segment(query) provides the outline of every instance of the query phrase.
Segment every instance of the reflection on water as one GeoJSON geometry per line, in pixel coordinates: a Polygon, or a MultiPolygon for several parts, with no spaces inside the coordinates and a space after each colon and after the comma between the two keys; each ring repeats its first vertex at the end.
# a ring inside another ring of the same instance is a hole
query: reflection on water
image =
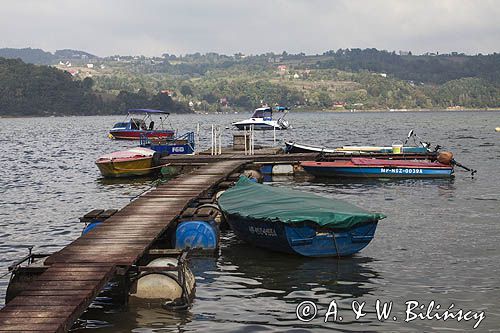
{"type": "Polygon", "coordinates": [[[175,330],[178,325],[187,325],[187,329],[197,321],[214,321],[241,325],[256,324],[277,327],[293,326],[297,319],[293,315],[294,306],[305,299],[315,301],[318,305],[326,307],[334,296],[340,301],[363,297],[373,292],[370,281],[382,278],[371,268],[372,258],[360,255],[342,259],[330,258],[321,258],[313,259],[271,252],[261,249],[256,249],[236,239],[232,232],[228,231],[222,235],[222,244],[221,255],[217,258],[191,258],[190,266],[197,279],[197,296],[192,309],[184,312],[170,313],[156,307],[135,304],[124,308],[117,304],[111,307],[109,303],[97,302],[85,316],[87,329],[99,327],[101,332],[112,332],[130,327],[142,327],[152,329],[161,328],[167,331],[175,330]],[[114,326],[109,326],[109,322],[113,322],[114,326]]]}
{"type": "MultiPolygon", "coordinates": [[[[500,320],[498,295],[500,251],[500,205],[498,164],[500,156],[499,137],[492,126],[500,113],[483,112],[469,113],[290,113],[288,117],[294,129],[278,133],[282,139],[334,147],[344,145],[389,145],[392,141],[404,138],[412,127],[420,136],[453,152],[460,163],[479,169],[476,177],[471,179],[469,173],[457,170],[454,179],[327,179],[276,177],[270,179],[272,186],[286,186],[348,201],[366,209],[383,213],[389,217],[380,222],[374,239],[367,248],[351,258],[308,259],[253,248],[237,240],[231,232],[224,233],[221,254],[218,258],[192,260],[191,267],[197,278],[196,298],[191,310],[174,314],[155,307],[132,305],[126,306],[107,296],[99,298],[85,314],[84,331],[109,332],[174,332],[197,331],[215,332],[260,331],[371,331],[375,332],[468,331],[472,328],[471,322],[441,321],[420,321],[404,322],[404,302],[411,299],[427,302],[435,300],[447,308],[453,302],[457,308],[486,310],[486,318],[477,331],[497,330],[500,320]],[[315,301],[323,314],[333,299],[346,317],[342,323],[325,323],[321,316],[305,324],[295,318],[295,306],[305,300],[315,301]],[[394,302],[394,313],[399,319],[380,322],[376,319],[373,305],[377,299],[394,302]],[[368,315],[356,321],[349,311],[352,300],[366,301],[368,315]]],[[[1,119],[2,135],[0,142],[10,156],[1,160],[3,175],[0,179],[0,229],[0,265],[4,268],[27,253],[26,245],[34,245],[37,252],[56,251],[80,235],[82,227],[77,218],[93,209],[120,208],[154,184],[154,178],[103,180],[93,162],[99,155],[132,146],[131,142],[107,140],[107,129],[122,117],[74,117],[57,118],[1,119]]],[[[202,124],[201,147],[210,147],[210,124],[226,125],[246,115],[172,115],[171,119],[181,132],[194,129],[197,122],[202,124]]],[[[2,301],[9,278],[0,280],[0,295],[2,301]]],[[[223,132],[223,145],[231,141],[232,131],[223,132]]],[[[267,135],[268,143],[273,135],[267,135]]]]}

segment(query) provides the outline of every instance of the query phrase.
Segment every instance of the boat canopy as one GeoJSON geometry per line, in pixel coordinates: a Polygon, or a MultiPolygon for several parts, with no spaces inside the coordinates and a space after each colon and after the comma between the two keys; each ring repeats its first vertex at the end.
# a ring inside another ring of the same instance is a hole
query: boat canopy
{"type": "Polygon", "coordinates": [[[130,114],[165,114],[169,115],[170,113],[166,111],[161,110],[149,109],[129,109],[128,112],[130,114]]]}
{"type": "Polygon", "coordinates": [[[358,224],[373,222],[385,218],[385,215],[378,213],[372,213],[341,200],[328,198],[309,193],[294,190],[255,183],[245,177],[240,177],[235,186],[225,191],[218,200],[219,205],[224,212],[256,219],[261,219],[271,222],[282,222],[288,224],[300,223],[305,221],[314,223],[320,226],[341,229],[348,229],[358,224]]]}

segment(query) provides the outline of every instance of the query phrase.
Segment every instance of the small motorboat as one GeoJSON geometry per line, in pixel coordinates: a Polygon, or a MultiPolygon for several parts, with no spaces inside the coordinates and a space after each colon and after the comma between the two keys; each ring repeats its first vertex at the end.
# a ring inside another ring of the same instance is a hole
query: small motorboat
{"type": "Polygon", "coordinates": [[[175,134],[175,130],[165,128],[164,122],[170,113],[162,110],[142,109],[129,109],[125,121],[116,123],[109,132],[109,136],[111,139],[132,140],[139,140],[141,136],[160,138],[172,138],[175,134]],[[154,115],[159,116],[159,125],[155,125],[153,118],[154,115]],[[137,116],[142,116],[141,118],[137,118],[137,116]]]}
{"type": "Polygon", "coordinates": [[[319,162],[309,161],[300,163],[304,170],[312,175],[319,177],[381,177],[379,178],[396,177],[427,178],[440,177],[451,177],[453,173],[453,165],[443,163],[436,161],[414,160],[376,159],[371,158],[353,158],[346,160],[340,160],[328,162],[319,162]]]}
{"type": "Polygon", "coordinates": [[[137,147],[126,150],[115,152],[101,156],[97,159],[95,163],[104,177],[124,177],[148,175],[154,171],[154,161],[158,155],[154,150],[141,147],[137,147]]]}
{"type": "Polygon", "coordinates": [[[321,146],[308,145],[291,142],[285,142],[285,153],[333,153],[331,154],[339,153],[349,154],[350,153],[354,154],[369,153],[394,154],[426,154],[431,151],[426,147],[395,145],[390,147],[368,146],[346,146],[335,148],[329,148],[321,146]]]}
{"type": "Polygon", "coordinates": [[[284,118],[290,108],[284,107],[278,107],[274,110],[283,112],[283,116],[282,116],[276,120],[273,120],[273,108],[265,106],[265,107],[257,108],[254,112],[251,118],[237,122],[233,122],[233,126],[235,126],[240,130],[249,129],[252,125],[255,130],[284,130],[290,127],[289,123],[284,118]]]}
{"type": "Polygon", "coordinates": [[[149,137],[142,135],[140,141],[140,146],[142,147],[151,149],[159,153],[161,157],[163,156],[179,154],[194,154],[195,150],[195,136],[194,132],[188,132],[184,134],[171,139],[167,138],[157,138],[149,137]]]}
{"type": "Polygon", "coordinates": [[[398,154],[427,155],[435,153],[441,149],[441,146],[437,145],[431,150],[431,143],[423,141],[415,132],[414,130],[410,130],[404,141],[395,140],[391,146],[344,146],[336,148],[295,143],[290,141],[285,143],[285,153],[317,153],[354,155],[373,154],[381,154],[394,155],[398,154]],[[408,141],[413,137],[414,146],[407,146],[408,141]]]}
{"type": "Polygon", "coordinates": [[[311,257],[348,256],[358,252],[368,245],[373,238],[379,220],[386,217],[382,214],[369,212],[346,202],[327,198],[312,194],[289,189],[256,183],[245,177],[240,177],[235,186],[225,191],[218,199],[218,204],[226,220],[235,234],[241,239],[256,246],[280,252],[295,254],[311,257]]]}

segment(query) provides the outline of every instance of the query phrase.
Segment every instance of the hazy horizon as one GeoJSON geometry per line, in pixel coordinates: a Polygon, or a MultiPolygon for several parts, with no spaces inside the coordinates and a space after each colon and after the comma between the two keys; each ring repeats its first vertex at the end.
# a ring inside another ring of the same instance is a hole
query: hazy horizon
{"type": "MultiPolygon", "coordinates": [[[[142,54],[114,54],[98,55],[83,49],[74,49],[65,47],[61,47],[53,50],[48,50],[42,49],[43,51],[52,53],[53,55],[56,51],[69,50],[80,51],[88,53],[98,57],[103,58],[117,56],[129,56],[136,57],[134,56],[157,57],[162,57],[161,54],[148,55],[142,54]]],[[[174,55],[177,57],[182,57],[193,54],[198,53],[202,55],[212,53],[216,53],[220,55],[230,56],[234,56],[236,54],[242,54],[245,56],[256,56],[269,53],[274,53],[270,51],[258,54],[245,54],[241,52],[237,52],[232,54],[209,51],[205,52],[201,52],[194,50],[193,52],[180,54],[169,53],[169,55],[174,55]]],[[[491,55],[499,52],[484,53],[478,52],[473,54],[459,51],[452,50],[448,53],[442,53],[437,51],[438,55],[450,54],[453,52],[460,54],[464,54],[467,56],[472,56],[480,54],[483,55],[491,55]]],[[[399,51],[404,51],[406,52],[411,51],[412,55],[424,55],[427,53],[437,53],[431,50],[426,52],[421,53],[417,53],[410,50],[386,50],[374,47],[376,49],[379,51],[396,52],[397,55],[399,51]]],[[[11,49],[40,49],[28,45],[24,47],[18,47],[14,48],[9,46],[1,47],[0,48],[11,49]]],[[[314,54],[310,54],[303,52],[306,56],[312,56],[321,55],[325,52],[331,50],[325,50],[322,52],[314,54]]],[[[297,54],[302,52],[293,53],[283,50],[289,54],[297,54]]],[[[275,55],[281,55],[283,51],[278,53],[274,52],[275,55]]],[[[369,48],[359,47],[359,49],[367,49],[369,48]]],[[[336,51],[339,49],[334,49],[332,50],[336,51]]]]}

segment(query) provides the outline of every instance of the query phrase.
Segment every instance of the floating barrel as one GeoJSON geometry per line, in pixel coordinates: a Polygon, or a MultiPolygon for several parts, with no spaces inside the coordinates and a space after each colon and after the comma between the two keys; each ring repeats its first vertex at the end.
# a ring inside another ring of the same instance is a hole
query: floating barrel
{"type": "Polygon", "coordinates": [[[89,232],[95,228],[103,222],[102,220],[93,220],[88,224],[86,225],[82,232],[82,236],[85,235],[89,232]]]}
{"type": "Polygon", "coordinates": [[[80,222],[85,222],[85,226],[82,232],[82,236],[86,234],[95,228],[102,223],[107,219],[114,215],[118,210],[116,209],[109,209],[105,210],[99,209],[94,209],[80,218],[80,222]]]}
{"type": "Polygon", "coordinates": [[[215,196],[216,200],[218,200],[221,195],[226,191],[224,190],[220,190],[222,191],[218,191],[215,196]]]}
{"type": "MultiPolygon", "coordinates": [[[[189,268],[186,265],[181,273],[185,282],[184,289],[179,280],[179,272],[176,270],[169,270],[157,272],[142,272],[132,283],[129,294],[129,301],[133,302],[142,300],[151,301],[159,300],[161,303],[168,302],[185,303],[186,299],[193,299],[195,290],[195,277],[189,268]]],[[[177,268],[178,260],[174,258],[158,258],[149,263],[146,267],[154,267],[177,268]]]]}
{"type": "Polygon", "coordinates": [[[211,249],[216,249],[219,245],[219,230],[215,221],[185,221],[178,224],[175,237],[175,248],[178,249],[194,248],[211,249]]]}
{"type": "Polygon", "coordinates": [[[293,165],[289,164],[277,164],[272,167],[272,175],[292,175],[294,172],[293,165]]]}
{"type": "Polygon", "coordinates": [[[273,164],[263,164],[262,166],[261,164],[260,172],[263,174],[272,174],[273,164]]]}

